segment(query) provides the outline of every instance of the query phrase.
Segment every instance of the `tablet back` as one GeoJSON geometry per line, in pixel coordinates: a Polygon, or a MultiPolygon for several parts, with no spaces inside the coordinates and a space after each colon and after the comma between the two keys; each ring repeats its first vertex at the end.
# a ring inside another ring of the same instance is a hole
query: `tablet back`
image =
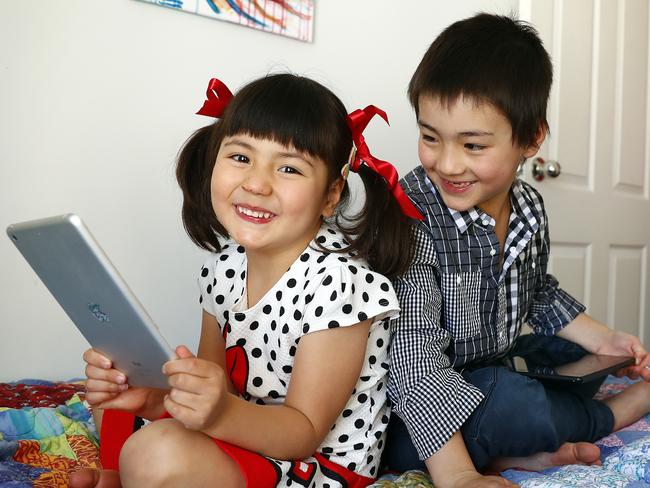
{"type": "Polygon", "coordinates": [[[7,229],[7,234],[86,339],[93,347],[112,359],[115,367],[126,374],[130,385],[168,388],[166,378],[161,371],[162,364],[175,356],[171,348],[162,336],[154,323],[120,276],[80,218],[72,213],[58,216],[10,225],[7,229]]]}

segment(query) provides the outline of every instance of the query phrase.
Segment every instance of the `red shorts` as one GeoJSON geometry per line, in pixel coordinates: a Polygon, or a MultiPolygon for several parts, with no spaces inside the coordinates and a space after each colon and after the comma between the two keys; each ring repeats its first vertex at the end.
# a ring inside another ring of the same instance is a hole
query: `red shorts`
{"type": "MultiPolygon", "coordinates": [[[[246,482],[247,488],[275,488],[283,478],[287,477],[292,480],[292,485],[308,487],[312,485],[312,481],[316,475],[332,484],[337,482],[342,486],[348,488],[364,488],[373,483],[373,479],[358,474],[330,461],[317,452],[313,457],[313,462],[293,461],[289,474],[283,474],[279,466],[270,459],[256,453],[214,438],[215,443],[237,464],[246,482]]],[[[112,410],[106,410],[103,415],[100,439],[100,456],[103,469],[118,469],[119,455],[121,448],[128,437],[134,430],[135,416],[128,413],[112,410]]],[[[161,418],[172,418],[167,414],[161,418]]]]}

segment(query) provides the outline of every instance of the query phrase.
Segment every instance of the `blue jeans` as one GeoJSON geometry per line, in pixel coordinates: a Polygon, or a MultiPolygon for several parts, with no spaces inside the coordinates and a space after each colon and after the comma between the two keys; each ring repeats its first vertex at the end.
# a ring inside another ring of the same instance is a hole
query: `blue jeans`
{"type": "MultiPolygon", "coordinates": [[[[538,381],[511,371],[505,365],[495,364],[463,370],[464,379],[479,388],[485,397],[460,430],[475,467],[480,470],[486,467],[491,459],[499,457],[516,457],[527,456],[540,452],[554,452],[565,442],[587,441],[592,442],[612,432],[614,421],[613,414],[605,404],[592,398],[602,383],[603,379],[568,389],[559,389],[547,386],[538,381]]],[[[557,337],[535,337],[523,336],[517,342],[510,354],[530,358],[550,366],[577,360],[586,353],[581,347],[557,337]]],[[[404,471],[410,469],[427,469],[419,458],[404,424],[397,415],[392,415],[384,455],[384,465],[388,470],[404,471]]]]}

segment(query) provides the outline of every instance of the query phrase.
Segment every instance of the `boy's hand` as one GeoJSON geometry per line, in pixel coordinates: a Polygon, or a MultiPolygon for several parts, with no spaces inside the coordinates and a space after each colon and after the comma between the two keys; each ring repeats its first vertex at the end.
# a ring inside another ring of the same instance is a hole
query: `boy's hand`
{"type": "Polygon", "coordinates": [[[650,381],[650,356],[641,343],[638,337],[632,335],[624,332],[612,330],[609,338],[607,342],[603,343],[595,353],[618,356],[634,356],[635,360],[635,365],[624,368],[615,373],[619,377],[626,376],[632,379],[636,379],[641,378],[646,381],[650,381]]]}
{"type": "Polygon", "coordinates": [[[92,348],[85,351],[83,358],[86,363],[85,373],[87,377],[86,386],[86,399],[91,406],[101,409],[113,409],[131,412],[144,418],[157,418],[162,414],[161,401],[163,395],[162,391],[149,388],[132,387],[128,385],[126,376],[121,372],[113,368],[110,360],[92,348]]]}
{"type": "Polygon", "coordinates": [[[175,351],[179,359],[167,362],[163,367],[163,371],[169,378],[171,390],[164,400],[164,405],[170,415],[179,421],[188,429],[202,431],[214,426],[224,409],[228,394],[228,385],[226,375],[222,367],[213,362],[197,358],[184,346],[178,346],[175,351]]]}

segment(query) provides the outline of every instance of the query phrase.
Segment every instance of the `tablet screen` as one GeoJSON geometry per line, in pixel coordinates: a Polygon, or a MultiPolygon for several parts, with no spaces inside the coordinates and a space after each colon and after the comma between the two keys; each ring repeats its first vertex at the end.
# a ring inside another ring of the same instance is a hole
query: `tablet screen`
{"type": "Polygon", "coordinates": [[[574,362],[559,365],[552,367],[544,365],[537,365],[527,361],[522,357],[513,357],[514,371],[532,377],[541,379],[580,383],[594,380],[615,372],[627,366],[633,365],[635,361],[633,357],[628,357],[601,355],[587,354],[582,358],[574,362]]]}

